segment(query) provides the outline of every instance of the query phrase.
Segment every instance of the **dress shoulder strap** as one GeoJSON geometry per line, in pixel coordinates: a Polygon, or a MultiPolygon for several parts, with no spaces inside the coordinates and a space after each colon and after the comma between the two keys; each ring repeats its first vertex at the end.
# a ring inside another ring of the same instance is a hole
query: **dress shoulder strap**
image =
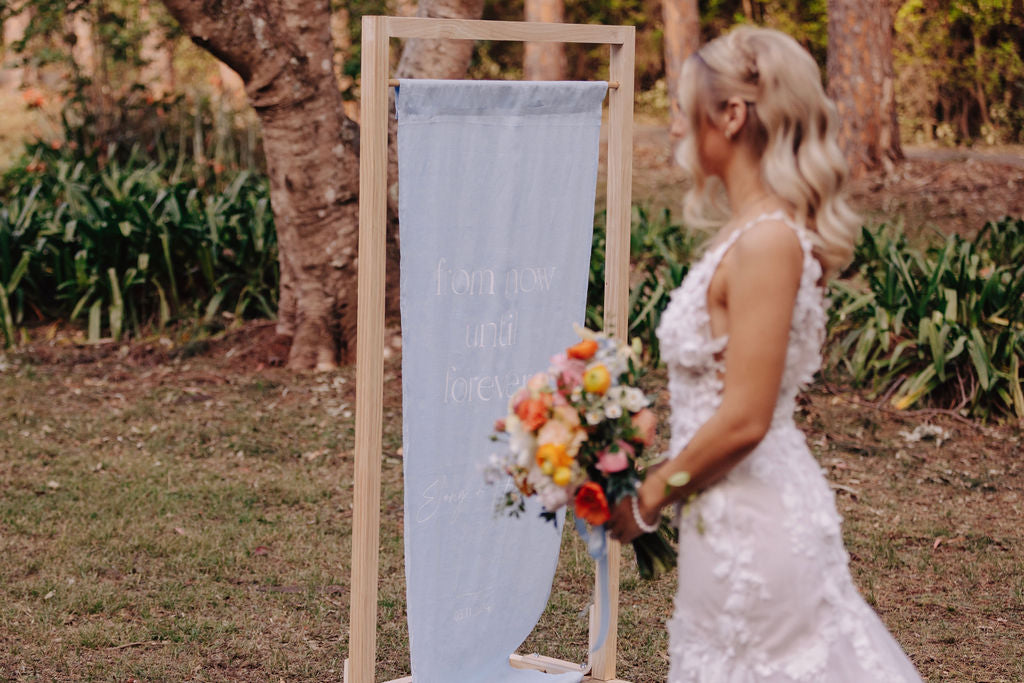
{"type": "MultiPolygon", "coordinates": [[[[760,214],[732,232],[723,242],[714,248],[713,263],[711,267],[712,271],[716,270],[724,256],[741,236],[757,225],[766,221],[773,220],[782,222],[791,228],[796,235],[803,251],[804,259],[804,272],[807,273],[815,269],[807,267],[810,262],[818,262],[813,253],[813,246],[806,227],[802,226],[789,216],[785,211],[779,209],[773,211],[760,214]]],[[[821,277],[819,272],[816,277],[821,277]]]]}
{"type": "MultiPolygon", "coordinates": [[[[764,222],[772,220],[782,222],[791,228],[796,234],[802,246],[808,247],[810,243],[807,234],[807,228],[799,224],[784,211],[780,209],[763,213],[755,217],[739,228],[733,231],[723,243],[721,248],[727,245],[732,246],[741,236],[754,227],[764,222]]],[[[728,247],[724,247],[723,252],[728,251],[728,247]]]]}

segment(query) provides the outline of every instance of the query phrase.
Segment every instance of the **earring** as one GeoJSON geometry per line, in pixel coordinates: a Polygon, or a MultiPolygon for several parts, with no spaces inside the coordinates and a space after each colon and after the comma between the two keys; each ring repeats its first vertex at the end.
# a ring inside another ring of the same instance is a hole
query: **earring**
{"type": "Polygon", "coordinates": [[[731,130],[725,130],[724,135],[727,140],[731,140],[733,133],[731,130]]]}

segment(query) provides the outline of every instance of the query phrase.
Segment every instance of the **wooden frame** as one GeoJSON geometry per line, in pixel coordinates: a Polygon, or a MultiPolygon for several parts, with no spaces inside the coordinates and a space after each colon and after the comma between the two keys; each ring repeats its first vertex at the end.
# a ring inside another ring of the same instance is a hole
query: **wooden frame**
{"type": "MultiPolygon", "coordinates": [[[[607,173],[607,220],[605,326],[615,336],[625,339],[628,329],[628,288],[635,42],[635,27],[370,16],[362,17],[361,126],[355,461],[349,658],[344,669],[347,683],[373,683],[375,674],[378,583],[383,382],[385,244],[387,182],[389,56],[391,38],[458,39],[609,44],[610,48],[609,82],[617,86],[609,90],[607,173]]],[[[619,570],[619,544],[609,540],[610,596],[609,632],[603,647],[592,656],[589,681],[615,681],[619,570]]],[[[512,666],[555,672],[579,671],[577,665],[544,657],[512,655],[512,666]]],[[[592,641],[601,616],[591,609],[590,629],[592,641]]]]}

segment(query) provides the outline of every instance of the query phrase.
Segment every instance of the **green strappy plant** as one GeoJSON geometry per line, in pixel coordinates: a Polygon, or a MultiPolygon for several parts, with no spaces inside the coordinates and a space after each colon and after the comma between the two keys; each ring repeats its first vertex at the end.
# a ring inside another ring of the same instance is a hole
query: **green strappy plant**
{"type": "Polygon", "coordinates": [[[863,231],[852,266],[858,275],[854,280],[832,282],[833,304],[830,313],[830,362],[846,370],[855,385],[869,387],[873,396],[886,398],[893,407],[903,409],[924,404],[957,410],[978,418],[1013,416],[1024,420],[1024,399],[1021,388],[1020,370],[1024,341],[1024,220],[1008,218],[986,224],[973,241],[954,234],[924,248],[911,247],[901,230],[885,225],[863,231]]]}
{"type": "MultiPolygon", "coordinates": [[[[653,215],[645,207],[633,206],[630,246],[630,293],[628,306],[629,318],[629,337],[639,338],[644,347],[647,361],[654,365],[660,362],[660,349],[656,333],[657,328],[672,291],[679,286],[689,269],[690,264],[704,238],[703,233],[688,229],[673,221],[668,208],[653,215]]],[[[587,313],[587,326],[596,329],[603,329],[606,240],[605,225],[606,214],[600,213],[596,221],[592,251],[587,313]]]]}

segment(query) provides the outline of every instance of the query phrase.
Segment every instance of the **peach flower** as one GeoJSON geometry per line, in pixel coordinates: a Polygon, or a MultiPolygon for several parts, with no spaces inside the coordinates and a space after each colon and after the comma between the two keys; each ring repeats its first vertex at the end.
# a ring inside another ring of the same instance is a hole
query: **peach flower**
{"type": "Polygon", "coordinates": [[[632,438],[634,442],[643,444],[645,446],[651,446],[654,440],[657,423],[657,418],[651,410],[645,408],[633,415],[631,419],[635,434],[632,438]]]}

